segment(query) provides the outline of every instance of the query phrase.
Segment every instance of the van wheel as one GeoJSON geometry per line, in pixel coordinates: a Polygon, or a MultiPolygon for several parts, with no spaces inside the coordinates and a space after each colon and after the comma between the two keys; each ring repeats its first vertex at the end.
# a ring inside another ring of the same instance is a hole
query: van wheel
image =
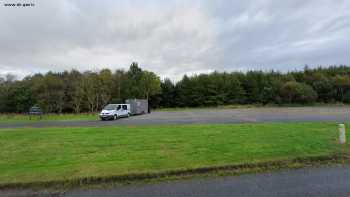
{"type": "Polygon", "coordinates": [[[127,117],[130,117],[130,113],[129,114],[128,112],[127,117]]]}
{"type": "Polygon", "coordinates": [[[117,120],[118,118],[118,116],[116,115],[114,115],[114,120],[117,120]]]}

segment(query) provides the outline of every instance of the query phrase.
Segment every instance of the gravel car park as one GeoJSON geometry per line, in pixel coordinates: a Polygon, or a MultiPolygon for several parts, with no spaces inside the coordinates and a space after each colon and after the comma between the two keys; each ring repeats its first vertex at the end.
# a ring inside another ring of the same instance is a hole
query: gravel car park
{"type": "Polygon", "coordinates": [[[77,121],[45,121],[27,122],[5,123],[0,123],[0,128],[32,127],[57,127],[94,126],[123,125],[161,124],[185,124],[230,123],[255,122],[290,122],[297,121],[301,122],[316,121],[327,121],[342,122],[350,120],[350,107],[272,107],[267,108],[254,108],[232,109],[201,109],[177,111],[155,111],[150,114],[146,114],[141,116],[134,116],[116,121],[81,120],[77,121]]]}

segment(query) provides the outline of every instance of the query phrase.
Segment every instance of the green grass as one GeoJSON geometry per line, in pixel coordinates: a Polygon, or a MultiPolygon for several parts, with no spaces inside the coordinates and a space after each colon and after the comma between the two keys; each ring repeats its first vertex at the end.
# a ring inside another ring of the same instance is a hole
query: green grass
{"type": "Polygon", "coordinates": [[[265,162],[272,161],[289,160],[302,157],[323,156],[347,151],[349,147],[337,144],[337,126],[333,123],[262,123],[258,124],[197,125],[132,126],[110,127],[72,128],[42,128],[0,129],[0,184],[19,183],[27,183],[39,181],[58,181],[91,177],[101,177],[123,175],[133,173],[149,173],[173,170],[193,169],[203,167],[265,162]]]}
{"type": "Polygon", "coordinates": [[[77,120],[97,120],[98,118],[98,114],[96,113],[89,113],[71,114],[66,113],[68,114],[63,113],[65,114],[44,114],[40,120],[40,116],[32,116],[30,119],[29,115],[21,114],[0,114],[0,123],[8,123],[19,122],[38,121],[58,121],[77,120]]]}
{"type": "Polygon", "coordinates": [[[282,107],[280,108],[289,107],[349,107],[350,105],[349,104],[339,103],[312,103],[308,104],[265,104],[267,105],[259,104],[232,104],[228,105],[210,106],[189,107],[184,107],[164,108],[160,108],[154,110],[156,111],[179,111],[198,110],[219,109],[235,109],[256,108],[269,108],[282,107]]]}

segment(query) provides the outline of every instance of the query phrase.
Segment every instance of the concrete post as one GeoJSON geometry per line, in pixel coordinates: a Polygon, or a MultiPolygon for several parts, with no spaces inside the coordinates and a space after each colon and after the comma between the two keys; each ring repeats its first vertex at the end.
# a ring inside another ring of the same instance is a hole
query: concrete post
{"type": "Polygon", "coordinates": [[[346,142],[346,131],[345,126],[344,124],[340,124],[338,125],[339,135],[339,143],[341,144],[345,144],[346,142]]]}

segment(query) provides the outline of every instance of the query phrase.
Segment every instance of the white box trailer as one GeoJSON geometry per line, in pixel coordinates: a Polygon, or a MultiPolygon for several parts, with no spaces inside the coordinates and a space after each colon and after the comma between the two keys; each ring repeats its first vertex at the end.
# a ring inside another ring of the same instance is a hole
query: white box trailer
{"type": "Polygon", "coordinates": [[[128,104],[130,104],[130,111],[132,115],[136,115],[148,113],[149,111],[148,100],[146,99],[127,99],[126,102],[128,104]]]}

